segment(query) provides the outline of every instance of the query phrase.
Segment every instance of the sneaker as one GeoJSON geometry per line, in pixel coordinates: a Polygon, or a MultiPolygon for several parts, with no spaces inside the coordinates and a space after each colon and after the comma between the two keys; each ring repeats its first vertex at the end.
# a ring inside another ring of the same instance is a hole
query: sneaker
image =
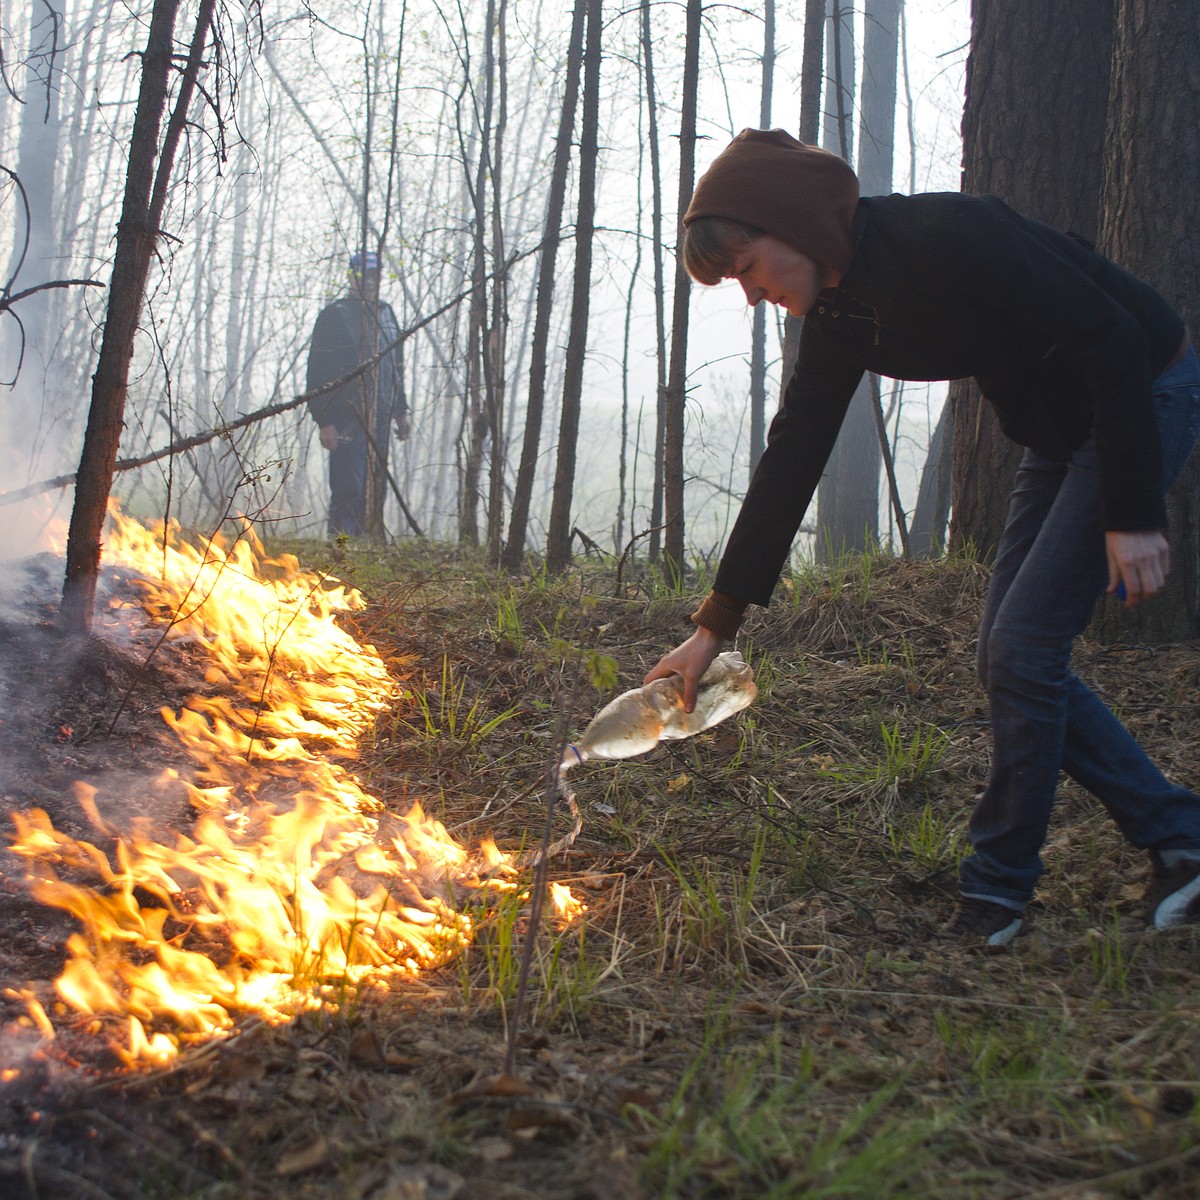
{"type": "Polygon", "coordinates": [[[1021,931],[1023,920],[1021,911],[975,897],[961,897],[955,918],[943,929],[943,935],[968,944],[974,943],[993,948],[1006,946],[1021,931]]]}
{"type": "Polygon", "coordinates": [[[1200,860],[1182,860],[1169,869],[1162,869],[1156,862],[1151,885],[1147,895],[1149,911],[1149,922],[1155,929],[1164,929],[1200,919],[1200,860]]]}

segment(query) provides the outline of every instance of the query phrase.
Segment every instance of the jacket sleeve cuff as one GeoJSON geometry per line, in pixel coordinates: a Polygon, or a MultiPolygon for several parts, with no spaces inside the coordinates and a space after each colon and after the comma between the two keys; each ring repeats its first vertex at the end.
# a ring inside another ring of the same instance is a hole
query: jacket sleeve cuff
{"type": "Polygon", "coordinates": [[[735,638],[749,602],[721,592],[713,590],[691,617],[692,622],[707,629],[724,640],[730,641],[735,638]]]}

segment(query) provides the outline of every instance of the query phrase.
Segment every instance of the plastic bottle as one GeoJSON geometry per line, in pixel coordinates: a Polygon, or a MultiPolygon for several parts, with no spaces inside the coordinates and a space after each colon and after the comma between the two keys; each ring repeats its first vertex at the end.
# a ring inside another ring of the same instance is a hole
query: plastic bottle
{"type": "Polygon", "coordinates": [[[589,759],[622,759],[646,752],[662,741],[689,737],[713,726],[746,707],[755,699],[757,691],[752,672],[738,651],[727,651],[717,656],[699,682],[695,709],[689,714],[684,709],[681,677],[673,675],[621,694],[597,713],[578,740],[568,748],[561,770],[589,759]]]}

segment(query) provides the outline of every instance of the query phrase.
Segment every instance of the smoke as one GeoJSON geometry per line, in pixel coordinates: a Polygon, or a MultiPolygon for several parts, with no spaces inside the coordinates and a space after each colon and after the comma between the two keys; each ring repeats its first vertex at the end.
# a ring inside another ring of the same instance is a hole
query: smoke
{"type": "MultiPolygon", "coordinates": [[[[82,438],[84,406],[75,374],[58,366],[52,354],[45,357],[38,346],[30,342],[20,345],[20,326],[11,315],[0,323],[0,377],[11,382],[0,390],[0,493],[16,490],[48,478],[71,473],[77,464],[82,438]]],[[[19,502],[0,506],[0,563],[45,551],[62,553],[73,492],[68,488],[41,493],[19,502]]]]}

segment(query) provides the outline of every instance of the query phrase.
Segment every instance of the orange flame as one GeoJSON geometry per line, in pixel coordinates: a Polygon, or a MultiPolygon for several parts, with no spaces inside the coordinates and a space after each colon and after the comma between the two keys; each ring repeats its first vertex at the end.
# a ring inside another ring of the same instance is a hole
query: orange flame
{"type": "MultiPolygon", "coordinates": [[[[169,1061],[185,1036],[213,1036],[251,1012],[278,1021],[317,1001],[322,986],[409,974],[439,964],[469,944],[472,922],[444,898],[452,886],[472,886],[516,872],[490,841],[473,857],[415,803],[408,814],[381,827],[382,807],[338,761],[352,760],[358,739],[396,695],[397,686],[371,646],[361,646],[336,623],[337,614],[363,606],[357,591],[301,569],[292,555],[268,559],[249,530],[230,546],[218,538],[198,547],[181,540],[177,529],[151,531],[115,512],[116,534],[107,546],[107,561],[140,571],[144,610],[168,626],[169,636],[203,646],[209,658],[206,681],[238,694],[193,697],[180,713],[163,709],[164,719],[195,763],[192,781],[182,781],[196,815],[191,834],[162,845],[144,828],[118,835],[106,825],[93,788],[77,785],[79,806],[114,847],[109,851],[58,832],[41,809],[17,815],[13,849],[27,861],[34,896],[75,915],[83,929],[68,940],[68,962],[54,989],[69,1008],[122,1023],[125,1061],[169,1061]]],[[[34,1024],[52,1036],[44,1005],[24,992],[34,1024]]],[[[554,901],[562,920],[577,912],[566,888],[554,901]]]]}

